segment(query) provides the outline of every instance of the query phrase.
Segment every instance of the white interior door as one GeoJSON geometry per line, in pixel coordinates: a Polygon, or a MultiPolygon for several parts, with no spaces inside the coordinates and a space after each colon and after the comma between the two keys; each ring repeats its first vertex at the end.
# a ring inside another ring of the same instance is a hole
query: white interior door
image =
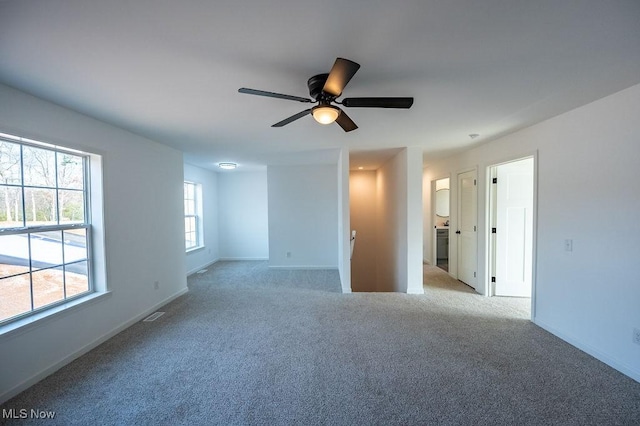
{"type": "Polygon", "coordinates": [[[457,271],[458,279],[467,284],[475,289],[477,280],[476,274],[477,260],[477,201],[476,170],[458,174],[458,205],[458,216],[456,233],[457,237],[457,271]]]}
{"type": "Polygon", "coordinates": [[[524,297],[531,297],[532,271],[533,225],[533,199],[534,165],[533,158],[521,160],[497,166],[495,174],[496,180],[494,188],[496,196],[495,211],[495,295],[501,296],[524,297]]]}

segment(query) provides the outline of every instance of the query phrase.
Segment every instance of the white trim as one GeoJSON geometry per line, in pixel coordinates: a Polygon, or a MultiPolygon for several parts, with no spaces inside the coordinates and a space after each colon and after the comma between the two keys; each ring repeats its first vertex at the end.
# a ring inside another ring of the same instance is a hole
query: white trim
{"type": "Polygon", "coordinates": [[[201,246],[194,246],[187,249],[186,248],[185,254],[190,254],[190,253],[198,251],[203,249],[206,247],[203,245],[199,245],[201,246]]]}
{"type": "Polygon", "coordinates": [[[45,325],[54,320],[67,315],[98,301],[107,296],[110,296],[111,292],[107,291],[105,292],[93,292],[84,296],[61,304],[27,316],[23,318],[10,322],[0,327],[0,341],[15,337],[45,325]]]}
{"type": "Polygon", "coordinates": [[[216,263],[221,260],[218,258],[214,259],[214,260],[187,271],[187,277],[196,273],[201,270],[206,268],[216,263]]]}
{"type": "Polygon", "coordinates": [[[170,296],[157,304],[111,330],[68,356],[37,373],[13,388],[8,390],[0,395],[0,404],[5,402],[32,386],[71,362],[95,348],[117,334],[143,319],[163,306],[188,292],[188,288],[185,288],[170,296]]]}
{"type": "Polygon", "coordinates": [[[332,266],[302,265],[277,265],[275,266],[269,265],[269,269],[292,270],[338,270],[338,266],[332,266]]]}
{"type": "Polygon", "coordinates": [[[536,300],[537,276],[537,241],[538,229],[537,225],[538,217],[538,149],[531,152],[525,153],[519,156],[504,158],[500,161],[493,164],[488,165],[486,169],[486,193],[485,208],[486,212],[485,217],[485,271],[484,284],[487,291],[486,296],[494,296],[492,286],[490,280],[492,274],[491,231],[492,189],[492,171],[499,166],[513,162],[533,158],[533,218],[532,241],[532,286],[530,298],[530,318],[531,322],[535,318],[536,300]]]}
{"type": "Polygon", "coordinates": [[[222,257],[218,259],[221,261],[267,261],[270,259],[267,257],[222,257]]]}
{"type": "Polygon", "coordinates": [[[626,365],[619,362],[607,354],[603,353],[589,345],[584,344],[574,338],[559,331],[547,324],[534,319],[533,322],[538,326],[587,354],[599,360],[618,371],[628,376],[634,380],[640,383],[640,371],[635,369],[631,366],[626,365]]]}

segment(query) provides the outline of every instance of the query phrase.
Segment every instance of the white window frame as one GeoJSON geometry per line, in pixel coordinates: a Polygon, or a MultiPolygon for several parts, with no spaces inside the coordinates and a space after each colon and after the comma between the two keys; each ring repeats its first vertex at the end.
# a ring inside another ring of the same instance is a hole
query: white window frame
{"type": "MultiPolygon", "coordinates": [[[[0,132],[0,140],[22,146],[27,146],[80,157],[83,159],[84,223],[61,223],[58,216],[57,224],[33,226],[25,226],[0,229],[0,236],[37,233],[41,232],[86,229],[86,254],[88,290],[68,297],[63,292],[63,298],[55,302],[34,309],[33,295],[31,299],[31,309],[22,313],[0,321],[0,337],[7,337],[17,331],[29,326],[36,326],[44,320],[61,314],[78,306],[97,299],[107,294],[104,236],[102,186],[102,156],[85,151],[8,134],[0,132]]],[[[24,191],[25,185],[23,173],[20,185],[14,185],[24,191]]],[[[35,271],[30,267],[29,273],[31,285],[33,285],[31,274],[35,271]]],[[[57,181],[54,189],[58,192],[61,188],[57,181]]],[[[23,226],[26,221],[23,203],[23,226]]],[[[32,258],[30,252],[29,261],[31,266],[32,258]]],[[[71,264],[75,262],[64,263],[64,258],[62,265],[71,264]]]]}
{"type": "Polygon", "coordinates": [[[204,244],[202,220],[202,185],[195,182],[184,180],[184,206],[185,210],[184,214],[185,218],[185,249],[187,253],[203,248],[204,244]],[[193,219],[195,230],[188,229],[187,224],[187,219],[193,219]],[[192,189],[193,198],[187,198],[188,192],[186,187],[191,187],[192,189]],[[188,238],[186,234],[193,234],[194,238],[192,239],[188,238]],[[194,241],[194,244],[188,245],[189,241],[194,241]],[[188,214],[187,209],[192,212],[188,214]],[[187,202],[191,205],[188,207],[187,202]]]}

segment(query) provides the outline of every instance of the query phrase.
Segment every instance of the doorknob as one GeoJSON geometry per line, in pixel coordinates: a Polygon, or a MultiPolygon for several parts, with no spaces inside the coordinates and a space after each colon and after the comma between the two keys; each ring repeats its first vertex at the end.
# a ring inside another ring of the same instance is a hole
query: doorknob
{"type": "Polygon", "coordinates": [[[461,231],[458,230],[454,233],[458,234],[461,234],[461,231]]]}

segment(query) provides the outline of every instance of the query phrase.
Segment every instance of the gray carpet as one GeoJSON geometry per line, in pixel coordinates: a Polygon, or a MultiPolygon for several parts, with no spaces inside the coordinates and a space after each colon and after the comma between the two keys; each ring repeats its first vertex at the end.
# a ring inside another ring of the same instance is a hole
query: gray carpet
{"type": "Polygon", "coordinates": [[[482,298],[438,268],[425,267],[425,295],[355,293],[342,295],[336,271],[296,271],[268,270],[266,262],[220,262],[204,274],[191,276],[189,293],[161,309],[167,313],[155,322],[136,324],[3,405],[1,409],[37,408],[56,411],[56,419],[46,424],[157,424],[356,425],[367,424],[400,425],[423,424],[464,425],[640,425],[640,384],[529,323],[527,299],[482,298]]]}

